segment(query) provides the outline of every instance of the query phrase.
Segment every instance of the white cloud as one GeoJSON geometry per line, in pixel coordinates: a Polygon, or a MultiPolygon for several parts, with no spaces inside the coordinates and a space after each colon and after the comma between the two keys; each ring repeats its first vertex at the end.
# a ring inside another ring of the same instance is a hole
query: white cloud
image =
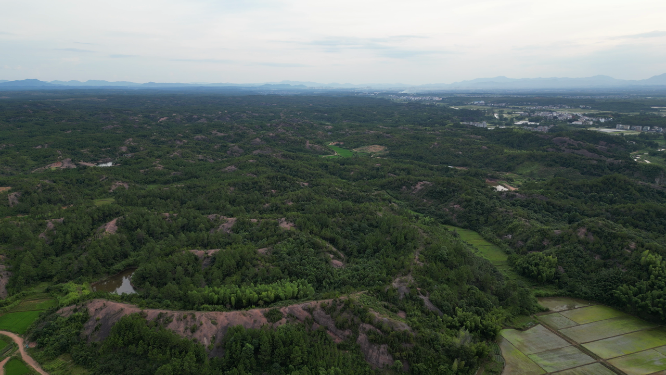
{"type": "Polygon", "coordinates": [[[4,3],[0,18],[3,30],[0,34],[0,63],[25,67],[21,74],[4,71],[0,79],[111,79],[115,77],[141,82],[156,81],[261,82],[287,79],[326,82],[391,82],[420,83],[449,82],[479,77],[503,75],[513,77],[609,75],[619,78],[637,79],[666,72],[666,63],[653,60],[664,47],[663,21],[666,17],[666,3],[652,0],[561,0],[557,2],[522,0],[345,0],[323,2],[298,0],[156,0],[99,2],[78,0],[25,0],[4,3]],[[628,44],[639,46],[634,60],[617,53],[604,53],[628,44]],[[76,71],[55,62],[75,56],[79,59],[76,71]],[[563,66],[554,61],[567,61],[563,66]]]}

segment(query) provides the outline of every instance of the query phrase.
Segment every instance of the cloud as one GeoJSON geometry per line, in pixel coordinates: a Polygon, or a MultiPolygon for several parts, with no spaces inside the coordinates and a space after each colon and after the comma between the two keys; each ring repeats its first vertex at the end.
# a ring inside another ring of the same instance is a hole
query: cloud
{"type": "Polygon", "coordinates": [[[76,41],[72,43],[77,44],[91,45],[95,45],[92,43],[80,42],[76,42],[76,41]]]}
{"type": "Polygon", "coordinates": [[[650,32],[642,33],[638,34],[628,35],[612,37],[611,39],[625,39],[629,38],[633,39],[646,38],[651,38],[662,37],[666,36],[666,31],[654,31],[650,32]]]}
{"type": "Polygon", "coordinates": [[[8,32],[6,32],[0,31],[0,35],[15,35],[15,34],[8,32]]]}
{"type": "Polygon", "coordinates": [[[61,49],[56,49],[54,50],[70,52],[83,53],[93,53],[97,51],[88,50],[84,49],[72,48],[59,48],[61,49]]]}
{"type": "Polygon", "coordinates": [[[219,59],[171,59],[168,61],[183,62],[205,63],[212,63],[229,64],[236,63],[238,62],[233,60],[219,59]]]}
{"type": "Polygon", "coordinates": [[[111,58],[127,58],[138,57],[137,55],[133,55],[119,54],[112,54],[108,56],[111,58]]]}
{"type": "Polygon", "coordinates": [[[267,62],[264,62],[260,63],[255,63],[250,65],[256,65],[274,67],[308,67],[309,65],[302,64],[296,63],[283,63],[267,62]]]}

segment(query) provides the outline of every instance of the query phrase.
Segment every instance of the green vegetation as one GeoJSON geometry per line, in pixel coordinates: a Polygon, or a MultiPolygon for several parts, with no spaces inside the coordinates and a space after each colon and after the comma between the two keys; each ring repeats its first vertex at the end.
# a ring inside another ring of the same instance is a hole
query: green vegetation
{"type": "Polygon", "coordinates": [[[335,151],[336,155],[336,156],[343,157],[350,157],[354,156],[354,152],[334,145],[328,145],[328,147],[334,151],[335,151]]]}
{"type": "Polygon", "coordinates": [[[92,202],[94,202],[95,206],[102,206],[112,204],[116,201],[115,200],[114,198],[98,198],[100,199],[96,199],[92,202]]]}
{"type": "Polygon", "coordinates": [[[653,328],[655,325],[633,317],[628,316],[599,321],[570,328],[566,327],[562,327],[561,332],[568,337],[580,343],[583,343],[620,335],[649,328],[653,328]]]}
{"type": "Polygon", "coordinates": [[[0,330],[4,330],[20,334],[26,333],[28,327],[39,317],[40,311],[27,311],[23,312],[7,313],[0,317],[0,330]]]}
{"type": "MultiPolygon", "coordinates": [[[[500,362],[492,359],[499,331],[520,354],[505,362],[517,372],[561,368],[568,359],[577,362],[579,354],[565,350],[561,338],[539,325],[522,332],[502,328],[526,329],[542,321],[553,329],[619,333],[644,326],[625,319],[629,313],[657,324],[666,320],[666,171],[660,163],[634,162],[632,154],[640,151],[658,159],[664,136],[654,133],[619,136],[581,129],[554,119],[549,133],[513,128],[481,129],[461,123],[485,121],[498,126],[525,115],[492,116],[496,108],[451,109],[474,99],[467,96],[450,96],[437,105],[338,95],[304,96],[223,96],[211,93],[62,92],[18,94],[0,102],[0,187],[11,187],[0,192],[0,254],[11,275],[5,284],[10,298],[0,301],[1,326],[19,328],[38,343],[35,356],[58,372],[126,373],[130,365],[137,373],[258,374],[341,374],[352,373],[473,374],[482,365],[491,374],[500,362]],[[204,330],[213,328],[192,322],[178,334],[165,328],[170,322],[133,315],[94,322],[78,308],[69,318],[58,317],[56,310],[94,300],[137,305],[140,309],[197,310],[215,314],[216,342],[204,330]],[[89,289],[91,283],[127,269],[135,269],[131,281],[137,293],[119,296],[89,289]],[[237,328],[238,318],[262,313],[277,327],[237,328]],[[539,315],[535,296],[567,296],[543,301],[559,314],[539,315]],[[315,303],[319,310],[289,315],[294,304],[315,303]],[[497,191],[492,187],[500,182],[513,190],[497,191]],[[588,306],[579,297],[609,306],[588,306]],[[169,346],[175,348],[170,358],[164,354],[169,346]],[[112,161],[113,167],[94,167],[112,161]],[[333,150],[341,157],[328,158],[333,150]]],[[[657,127],[665,120],[648,109],[663,99],[592,99],[551,96],[487,98],[523,110],[546,103],[606,112],[598,115],[657,127]]]]}
{"type": "Polygon", "coordinates": [[[5,365],[4,370],[5,375],[15,375],[32,374],[33,372],[21,359],[14,357],[8,361],[5,365]]]}

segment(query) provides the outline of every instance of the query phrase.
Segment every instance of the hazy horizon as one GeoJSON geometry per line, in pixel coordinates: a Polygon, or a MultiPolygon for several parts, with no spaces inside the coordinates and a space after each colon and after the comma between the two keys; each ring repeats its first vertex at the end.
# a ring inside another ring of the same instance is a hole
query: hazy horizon
{"type": "Polygon", "coordinates": [[[525,1],[420,1],[414,2],[382,1],[315,3],[297,0],[287,1],[256,0],[244,1],[180,0],[131,2],[124,0],[103,4],[70,0],[59,1],[30,0],[5,4],[0,15],[0,80],[39,79],[45,81],[92,80],[185,83],[197,82],[254,83],[292,81],[351,84],[406,84],[449,83],[478,78],[503,76],[515,78],[586,77],[605,75],[620,79],[645,79],[666,72],[666,28],[666,3],[640,0],[631,3],[620,1],[563,1],[555,3],[525,1]]]}

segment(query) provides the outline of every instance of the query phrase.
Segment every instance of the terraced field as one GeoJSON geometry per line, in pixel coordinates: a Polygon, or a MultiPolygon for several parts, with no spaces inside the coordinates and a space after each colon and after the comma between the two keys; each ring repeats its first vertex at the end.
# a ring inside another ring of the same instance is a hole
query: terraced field
{"type": "Polygon", "coordinates": [[[506,363],[503,374],[529,375],[535,374],[588,375],[611,375],[615,374],[638,375],[666,375],[666,328],[644,321],[603,305],[595,305],[578,299],[559,298],[542,298],[539,302],[551,311],[536,316],[542,324],[523,331],[506,329],[501,332],[500,347],[506,363]]]}

